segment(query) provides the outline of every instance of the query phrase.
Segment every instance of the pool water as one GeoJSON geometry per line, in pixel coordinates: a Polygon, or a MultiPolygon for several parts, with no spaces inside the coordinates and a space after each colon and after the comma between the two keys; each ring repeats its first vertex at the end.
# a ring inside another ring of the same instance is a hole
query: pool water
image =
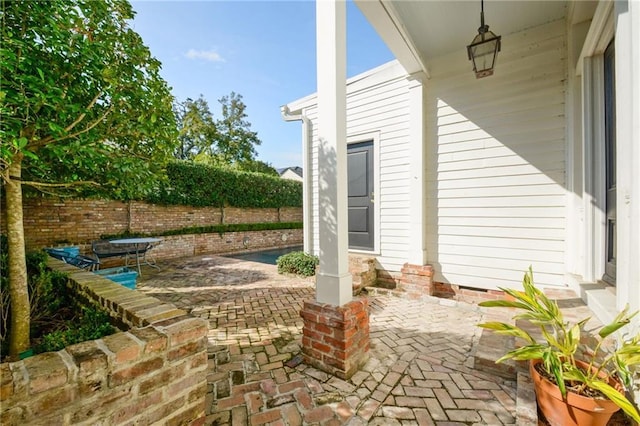
{"type": "Polygon", "coordinates": [[[237,254],[224,256],[226,257],[262,263],[275,265],[277,258],[285,254],[296,251],[302,251],[304,246],[293,246],[284,248],[263,250],[254,252],[237,254]]]}

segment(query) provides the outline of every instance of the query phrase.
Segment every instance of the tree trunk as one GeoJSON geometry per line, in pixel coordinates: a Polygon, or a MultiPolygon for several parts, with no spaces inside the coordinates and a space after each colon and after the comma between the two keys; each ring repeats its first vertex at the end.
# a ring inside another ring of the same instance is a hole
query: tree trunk
{"type": "Polygon", "coordinates": [[[13,158],[8,170],[9,178],[5,186],[8,242],[9,274],[9,287],[11,302],[11,317],[9,343],[9,355],[11,359],[17,360],[20,353],[30,348],[30,309],[27,280],[24,231],[21,176],[22,154],[18,153],[13,158]]]}

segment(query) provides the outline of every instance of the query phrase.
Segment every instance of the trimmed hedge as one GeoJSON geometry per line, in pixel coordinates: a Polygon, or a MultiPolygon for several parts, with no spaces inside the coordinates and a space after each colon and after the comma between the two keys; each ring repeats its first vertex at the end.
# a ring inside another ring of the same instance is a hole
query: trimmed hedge
{"type": "Polygon", "coordinates": [[[217,168],[206,165],[186,162],[173,162],[168,165],[166,171],[169,184],[147,197],[147,201],[157,204],[172,205],[179,205],[252,208],[302,207],[302,183],[260,173],[237,171],[226,168],[217,168]]]}
{"type": "Polygon", "coordinates": [[[102,239],[115,239],[122,238],[145,237],[165,236],[178,235],[194,234],[217,233],[222,235],[227,232],[244,232],[270,230],[293,229],[303,229],[303,222],[274,222],[272,223],[256,223],[224,224],[205,226],[191,227],[169,230],[161,232],[156,232],[152,234],[136,233],[106,234],[99,237],[102,239]]]}

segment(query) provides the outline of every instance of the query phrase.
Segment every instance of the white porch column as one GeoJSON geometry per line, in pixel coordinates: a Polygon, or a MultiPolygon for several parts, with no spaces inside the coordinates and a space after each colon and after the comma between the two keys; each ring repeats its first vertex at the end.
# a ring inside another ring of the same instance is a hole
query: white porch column
{"type": "Polygon", "coordinates": [[[316,302],[340,306],[352,301],[352,279],[348,269],[348,234],[347,187],[346,127],[346,0],[316,0],[317,69],[318,131],[319,153],[318,157],[319,203],[319,250],[320,266],[316,282],[316,302]]]}
{"type": "Polygon", "coordinates": [[[408,263],[415,265],[425,265],[427,260],[426,239],[426,199],[425,166],[426,162],[425,155],[425,148],[426,138],[424,113],[426,93],[425,86],[427,78],[422,72],[409,76],[410,142],[410,172],[409,181],[410,196],[409,217],[410,235],[408,263]]]}
{"type": "Polygon", "coordinates": [[[616,126],[617,160],[617,271],[617,308],[621,309],[628,303],[632,312],[640,308],[640,234],[640,120],[640,45],[640,3],[633,1],[615,1],[616,28],[615,39],[616,126]]]}

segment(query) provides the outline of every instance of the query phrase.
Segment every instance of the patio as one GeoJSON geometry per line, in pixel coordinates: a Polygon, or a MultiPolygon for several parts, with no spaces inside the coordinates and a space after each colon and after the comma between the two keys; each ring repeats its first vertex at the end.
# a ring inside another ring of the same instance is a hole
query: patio
{"type": "Polygon", "coordinates": [[[412,424],[429,425],[516,424],[516,382],[474,369],[474,358],[481,331],[476,325],[486,315],[472,305],[434,298],[410,300],[389,295],[370,295],[371,351],[368,363],[347,382],[303,364],[288,363],[300,350],[302,319],[299,314],[304,300],[314,298],[313,280],[279,276],[275,266],[214,256],[199,256],[165,262],[160,271],[147,269],[138,284],[139,291],[167,301],[209,321],[209,367],[206,412],[208,425],[242,424],[320,424],[377,425],[412,424]]]}

